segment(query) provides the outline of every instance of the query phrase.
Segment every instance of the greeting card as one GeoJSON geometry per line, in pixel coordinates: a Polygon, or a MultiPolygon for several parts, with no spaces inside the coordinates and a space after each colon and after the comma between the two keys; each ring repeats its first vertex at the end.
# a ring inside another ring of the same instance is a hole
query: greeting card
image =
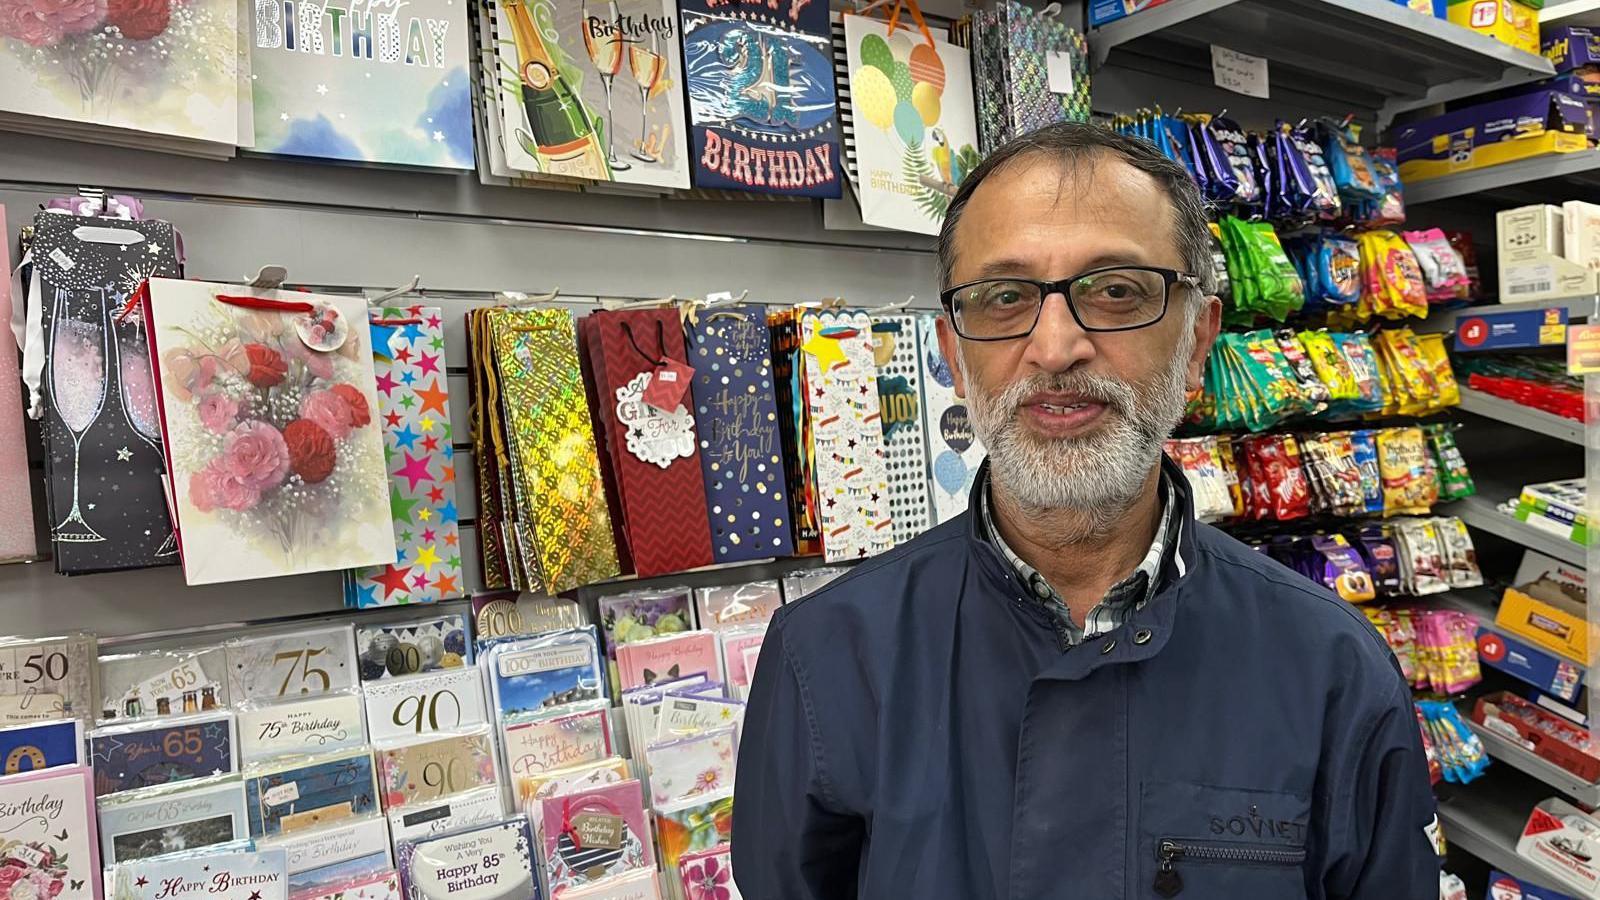
{"type": "MultiPolygon", "coordinates": [[[[564,896],[569,900],[661,900],[660,886],[654,869],[627,873],[592,885],[569,888],[564,896]]],[[[721,900],[708,895],[707,900],[721,900]]]]}
{"type": "MultiPolygon", "coordinates": [[[[693,798],[710,798],[732,793],[737,756],[737,747],[734,728],[729,727],[651,745],[649,752],[651,806],[659,809],[693,798]]],[[[669,707],[674,700],[668,699],[663,703],[669,707]]]]}
{"type": "Polygon", "coordinates": [[[982,161],[976,148],[978,142],[969,51],[946,41],[943,29],[930,29],[915,15],[916,27],[904,16],[892,32],[887,23],[861,15],[843,15],[851,124],[845,140],[853,150],[852,186],[859,200],[863,223],[936,236],[959,183],[982,161]]]}
{"type": "Polygon", "coordinates": [[[496,61],[500,76],[495,104],[500,141],[507,167],[516,171],[667,188],[688,188],[689,181],[678,13],[674,0],[514,0],[493,5],[497,36],[496,61]]]}
{"type": "Polygon", "coordinates": [[[95,775],[95,794],[101,796],[117,792],[229,774],[237,771],[233,714],[225,712],[177,718],[154,724],[115,725],[97,729],[89,734],[89,752],[95,775]]]}
{"type": "Polygon", "coordinates": [[[783,577],[782,584],[785,603],[793,603],[816,591],[849,572],[848,567],[823,567],[809,570],[794,572],[783,577]]]}
{"type": "MultiPolygon", "coordinates": [[[[42,212],[34,217],[33,269],[28,296],[38,300],[32,314],[42,322],[42,341],[29,340],[27,359],[43,356],[42,383],[29,383],[34,407],[44,400],[43,434],[54,558],[58,572],[79,573],[173,564],[178,560],[162,482],[164,466],[160,426],[144,325],[137,315],[120,318],[122,307],[147,277],[180,275],[173,226],[161,221],[81,217],[42,212]]],[[[17,83],[0,76],[0,83],[17,83]]]]}
{"type": "Polygon", "coordinates": [[[671,691],[665,695],[656,715],[656,730],[654,740],[662,742],[730,727],[741,731],[745,712],[745,704],[742,700],[725,697],[720,694],[696,693],[692,689],[688,691],[671,691]]]}
{"type": "Polygon", "coordinates": [[[392,810],[388,817],[391,837],[396,846],[401,843],[455,831],[465,827],[501,818],[503,813],[500,787],[496,786],[465,793],[437,801],[421,803],[392,810]]]}
{"type": "Polygon", "coordinates": [[[592,335],[586,344],[595,375],[595,405],[601,414],[609,460],[616,478],[620,518],[636,573],[643,578],[703,566],[713,562],[709,529],[684,526],[706,520],[706,498],[701,468],[683,332],[675,309],[638,309],[595,312],[583,322],[592,335]]]}
{"type": "Polygon", "coordinates": [[[96,817],[88,767],[67,766],[0,779],[0,871],[10,877],[5,881],[11,897],[58,898],[62,900],[98,900],[102,894],[99,851],[95,841],[96,817]]]}
{"type": "Polygon", "coordinates": [[[696,187],[831,198],[840,197],[840,145],[827,4],[797,1],[775,6],[765,0],[686,0],[681,4],[685,66],[690,105],[696,187]]]}
{"type": "MultiPolygon", "coordinates": [[[[0,337],[0,520],[10,524],[0,536],[0,563],[32,558],[39,553],[34,530],[34,515],[27,449],[25,442],[20,363],[14,343],[0,337]]],[[[21,305],[24,297],[11,297],[10,239],[0,239],[0,271],[8,274],[0,279],[0,321],[11,321],[13,303],[21,305]]],[[[4,206],[0,206],[0,235],[7,234],[4,206]]]]}
{"type": "Polygon", "coordinates": [[[624,689],[648,685],[694,673],[706,673],[714,676],[714,680],[721,680],[720,663],[716,636],[709,632],[688,632],[620,646],[618,650],[618,663],[620,682],[624,689]]]}
{"type": "Polygon", "coordinates": [[[113,900],[181,900],[201,897],[218,900],[288,900],[288,874],[285,854],[281,849],[209,854],[137,861],[118,866],[113,881],[113,900]]]}
{"type": "Polygon", "coordinates": [[[874,316],[872,323],[872,333],[889,492],[888,497],[896,544],[908,541],[931,527],[927,478],[928,460],[921,411],[921,347],[916,317],[907,315],[874,316]]]}
{"type": "Polygon", "coordinates": [[[102,702],[101,719],[123,721],[195,713],[229,706],[226,651],[220,646],[170,651],[156,651],[102,656],[99,660],[102,702]]]}
{"type": "Polygon", "coordinates": [[[742,895],[732,875],[731,848],[725,843],[707,850],[685,853],[679,859],[678,872],[684,897],[688,900],[742,900],[742,895]]]}
{"type": "Polygon", "coordinates": [[[696,590],[697,621],[700,628],[719,632],[752,624],[765,626],[782,604],[781,592],[777,581],[758,581],[744,584],[701,587],[696,590]]]}
{"type": "Polygon", "coordinates": [[[678,869],[681,858],[687,853],[710,850],[731,840],[733,805],[732,795],[711,799],[692,798],[679,804],[656,810],[655,821],[660,847],[662,864],[667,871],[678,869]]]}
{"type": "Polygon", "coordinates": [[[339,884],[319,892],[299,894],[295,900],[400,900],[401,894],[400,880],[397,872],[389,869],[373,874],[367,875],[339,884]]]}
{"type": "Polygon", "coordinates": [[[350,749],[366,743],[361,696],[355,694],[334,694],[309,699],[268,705],[241,707],[237,713],[241,761],[247,763],[282,756],[350,749]]]}
{"type": "Polygon", "coordinates": [[[510,777],[516,778],[531,776],[586,763],[599,762],[612,754],[610,727],[607,708],[602,706],[565,714],[557,714],[517,724],[510,724],[502,726],[502,743],[510,777]]]}
{"type": "Polygon", "coordinates": [[[589,627],[537,638],[517,639],[495,646],[487,656],[494,702],[503,720],[520,715],[543,712],[562,705],[596,700],[604,697],[604,669],[593,627],[589,627]]]}
{"type": "Polygon", "coordinates": [[[309,892],[326,890],[336,885],[392,868],[394,864],[386,821],[381,817],[364,817],[322,828],[305,830],[257,841],[257,847],[281,849],[286,856],[291,894],[297,896],[309,892]]]}
{"type": "Polygon", "coordinates": [[[687,586],[637,590],[602,596],[598,601],[601,628],[604,635],[608,657],[614,659],[617,647],[621,644],[684,631],[692,627],[691,591],[687,586]]]}
{"type": "Polygon", "coordinates": [[[62,719],[0,728],[0,774],[9,775],[55,767],[83,765],[82,723],[75,719],[62,719]]]}
{"type": "Polygon", "coordinates": [[[360,297],[336,297],[159,278],[150,280],[144,307],[180,547],[187,584],[194,585],[392,563],[396,558],[382,436],[375,416],[376,386],[364,304],[360,297]]]}
{"type": "Polygon", "coordinates": [[[326,693],[347,691],[357,685],[357,667],[351,626],[347,624],[275,633],[231,640],[225,645],[230,693],[235,702],[297,698],[326,693]]]}
{"type": "Polygon", "coordinates": [[[0,100],[0,121],[44,128],[30,119],[57,120],[47,127],[86,139],[117,143],[137,142],[228,156],[239,142],[238,67],[242,29],[235,0],[196,0],[178,5],[156,3],[133,5],[85,3],[46,7],[8,5],[0,19],[0,83],[8,86],[0,100]]]}
{"type": "Polygon", "coordinates": [[[539,880],[535,877],[533,838],[526,817],[519,817],[472,827],[456,833],[402,844],[398,850],[400,868],[408,899],[419,900],[536,900],[540,897],[539,880]]]}
{"type": "Polygon", "coordinates": [[[689,326],[690,363],[695,369],[693,391],[715,558],[719,563],[793,554],[770,344],[763,308],[751,304],[701,311],[689,326]]]}
{"type": "Polygon", "coordinates": [[[484,696],[481,673],[475,668],[459,668],[366,684],[364,688],[368,727],[373,742],[386,741],[442,732],[468,730],[488,724],[490,720],[484,696]]]}
{"type": "Polygon", "coordinates": [[[360,677],[363,682],[396,678],[413,674],[460,668],[471,665],[473,656],[465,613],[458,613],[435,618],[391,624],[365,625],[356,627],[356,644],[360,665],[360,677]]]}
{"type": "MultiPolygon", "coordinates": [[[[389,516],[399,554],[383,565],[345,572],[345,605],[359,608],[431,602],[459,597],[464,593],[455,482],[455,463],[441,310],[436,307],[410,306],[372,311],[371,332],[377,391],[376,418],[381,424],[388,475],[389,516]]],[[[460,5],[444,0],[463,15],[460,5]]]]}
{"type": "Polygon", "coordinates": [[[935,524],[941,524],[966,510],[973,480],[986,452],[974,433],[964,400],[955,395],[952,368],[939,349],[935,316],[929,315],[918,319],[923,365],[922,398],[923,424],[929,462],[931,497],[935,524]]]}
{"type": "Polygon", "coordinates": [[[514,781],[516,807],[528,816],[537,835],[543,835],[543,804],[545,800],[563,795],[584,792],[608,785],[617,784],[631,779],[631,771],[628,761],[617,756],[595,763],[583,764],[536,775],[516,777],[514,781]]]}
{"type": "Polygon", "coordinates": [[[295,156],[471,170],[474,162],[468,67],[470,52],[466,5],[452,0],[412,0],[406,3],[367,2],[327,3],[259,1],[254,4],[251,62],[256,150],[295,156]]]}
{"type": "Polygon", "coordinates": [[[59,636],[31,639],[0,637],[0,725],[20,724],[72,717],[88,724],[93,724],[97,672],[95,661],[97,643],[94,635],[76,633],[59,636]]]}
{"type": "Polygon", "coordinates": [[[474,733],[446,735],[404,745],[382,748],[376,751],[381,775],[384,809],[419,803],[428,803],[447,797],[498,784],[495,751],[490,730],[486,728],[474,733]]]}
{"type": "Polygon", "coordinates": [[[654,868],[654,855],[639,781],[629,780],[612,785],[549,798],[542,803],[543,839],[545,869],[552,898],[564,898],[570,889],[584,886],[633,871],[654,868]]]}
{"type": "Polygon", "coordinates": [[[862,311],[807,312],[801,318],[805,362],[804,387],[811,430],[811,453],[825,555],[829,562],[863,558],[883,552],[893,546],[894,536],[888,502],[888,478],[884,455],[881,409],[877,394],[877,379],[868,316],[862,311]]]}
{"type": "Polygon", "coordinates": [[[521,593],[511,593],[503,595],[475,595],[472,599],[473,632],[479,645],[502,637],[525,636],[582,626],[586,620],[582,609],[576,601],[559,597],[547,597],[521,593]]]}
{"type": "Polygon", "coordinates": [[[249,835],[244,788],[238,776],[225,776],[219,779],[207,779],[108,795],[99,801],[99,828],[101,856],[108,865],[236,841],[249,835]]]}
{"type": "Polygon", "coordinates": [[[372,753],[363,749],[285,761],[250,770],[245,778],[251,837],[264,837],[316,828],[375,811],[379,803],[372,753]]]}
{"type": "Polygon", "coordinates": [[[748,699],[750,686],[754,676],[755,663],[759,656],[766,632],[765,626],[746,626],[719,634],[725,677],[730,695],[741,700],[748,699]]]}

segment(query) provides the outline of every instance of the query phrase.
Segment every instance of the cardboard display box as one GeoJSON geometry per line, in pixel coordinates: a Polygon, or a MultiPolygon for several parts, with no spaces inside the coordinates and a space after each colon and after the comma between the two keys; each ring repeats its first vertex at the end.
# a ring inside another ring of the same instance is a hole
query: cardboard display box
{"type": "Polygon", "coordinates": [[[1543,870],[1557,874],[1569,883],[1583,887],[1583,898],[1600,898],[1600,865],[1595,860],[1600,854],[1600,823],[1566,801],[1556,798],[1551,798],[1539,803],[1531,813],[1518,842],[1516,852],[1543,870]]]}
{"type": "Polygon", "coordinates": [[[1539,9],[1514,0],[1450,0],[1447,17],[1449,21],[1494,38],[1517,49],[1536,54],[1540,53],[1539,9]]]}
{"type": "Polygon", "coordinates": [[[1590,661],[1588,643],[1588,626],[1585,603],[1570,596],[1559,584],[1546,578],[1532,583],[1506,589],[1494,622],[1501,630],[1566,658],[1586,664],[1590,661]]]}
{"type": "Polygon", "coordinates": [[[1557,90],[1544,90],[1472,105],[1448,113],[1396,127],[1394,140],[1403,181],[1413,182],[1547,154],[1587,150],[1589,114],[1587,101],[1557,90]]]}

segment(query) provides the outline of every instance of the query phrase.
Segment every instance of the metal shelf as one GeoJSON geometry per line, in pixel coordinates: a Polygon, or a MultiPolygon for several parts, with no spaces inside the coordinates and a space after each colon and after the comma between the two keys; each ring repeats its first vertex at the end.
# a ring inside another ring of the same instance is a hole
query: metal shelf
{"type": "Polygon", "coordinates": [[[1529,789],[1537,786],[1513,773],[1511,778],[1504,777],[1506,773],[1496,773],[1491,765],[1490,774],[1470,785],[1450,787],[1447,796],[1441,798],[1437,812],[1445,826],[1445,836],[1451,847],[1464,851],[1512,876],[1530,883],[1578,896],[1584,894],[1581,887],[1517,854],[1515,848],[1530,811],[1546,794],[1529,789]]]}
{"type": "MultiPolygon", "coordinates": [[[[1498,501],[1481,496],[1474,496],[1441,507],[1442,512],[1458,516],[1469,525],[1576,566],[1586,566],[1586,548],[1576,542],[1559,537],[1523,522],[1497,508],[1498,501]]],[[[1480,482],[1480,490],[1485,486],[1480,482]]]]}
{"type": "Polygon", "coordinates": [[[1423,321],[1412,326],[1417,333],[1453,332],[1459,319],[1479,315],[1512,312],[1538,311],[1553,308],[1564,308],[1568,311],[1569,321],[1591,318],[1600,302],[1600,295],[1586,294],[1576,296],[1534,301],[1520,301],[1461,307],[1433,312],[1423,321]]]}
{"type": "Polygon", "coordinates": [[[1515,402],[1467,388],[1463,386],[1460,390],[1460,409],[1583,447],[1585,428],[1584,423],[1522,405],[1515,402]]]}
{"type": "Polygon", "coordinates": [[[1533,777],[1588,807],[1600,806],[1600,784],[1586,782],[1575,775],[1526,749],[1511,739],[1471,721],[1463,713],[1463,718],[1474,733],[1478,735],[1488,753],[1495,761],[1507,764],[1533,777]]]}
{"type": "Polygon", "coordinates": [[[1547,196],[1559,196],[1563,199],[1591,199],[1600,194],[1600,151],[1591,150],[1570,153],[1554,154],[1471,170],[1426,180],[1406,183],[1404,193],[1406,204],[1413,205],[1462,196],[1499,193],[1509,197],[1520,197],[1521,192],[1513,189],[1548,181],[1557,181],[1556,193],[1545,192],[1547,196]]]}
{"type": "Polygon", "coordinates": [[[1271,86],[1337,99],[1348,105],[1378,110],[1381,125],[1400,112],[1554,75],[1550,61],[1454,24],[1417,13],[1389,0],[1171,0],[1142,12],[1090,30],[1089,43],[1096,69],[1113,54],[1154,58],[1209,70],[1209,44],[1215,44],[1272,61],[1271,86]]]}

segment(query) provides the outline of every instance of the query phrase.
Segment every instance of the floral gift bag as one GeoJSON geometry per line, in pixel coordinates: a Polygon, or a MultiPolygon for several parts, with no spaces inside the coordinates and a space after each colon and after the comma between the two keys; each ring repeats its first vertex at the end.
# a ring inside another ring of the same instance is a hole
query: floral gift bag
{"type": "Polygon", "coordinates": [[[397,555],[391,526],[383,443],[377,416],[376,383],[364,300],[166,279],[151,279],[143,299],[167,460],[168,491],[187,583],[191,585],[392,563],[397,555]]]}

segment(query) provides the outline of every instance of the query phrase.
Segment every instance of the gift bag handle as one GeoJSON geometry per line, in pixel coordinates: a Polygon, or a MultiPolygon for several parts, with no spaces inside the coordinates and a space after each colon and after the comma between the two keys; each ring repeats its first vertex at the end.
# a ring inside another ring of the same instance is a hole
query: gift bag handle
{"type": "MultiPolygon", "coordinates": [[[[892,35],[899,26],[899,19],[902,9],[909,8],[912,18],[929,46],[937,50],[934,39],[924,17],[917,0],[894,0],[894,5],[887,21],[888,34],[892,35]]],[[[875,0],[854,14],[864,16],[875,11],[888,4],[892,0],[875,0]]]]}

